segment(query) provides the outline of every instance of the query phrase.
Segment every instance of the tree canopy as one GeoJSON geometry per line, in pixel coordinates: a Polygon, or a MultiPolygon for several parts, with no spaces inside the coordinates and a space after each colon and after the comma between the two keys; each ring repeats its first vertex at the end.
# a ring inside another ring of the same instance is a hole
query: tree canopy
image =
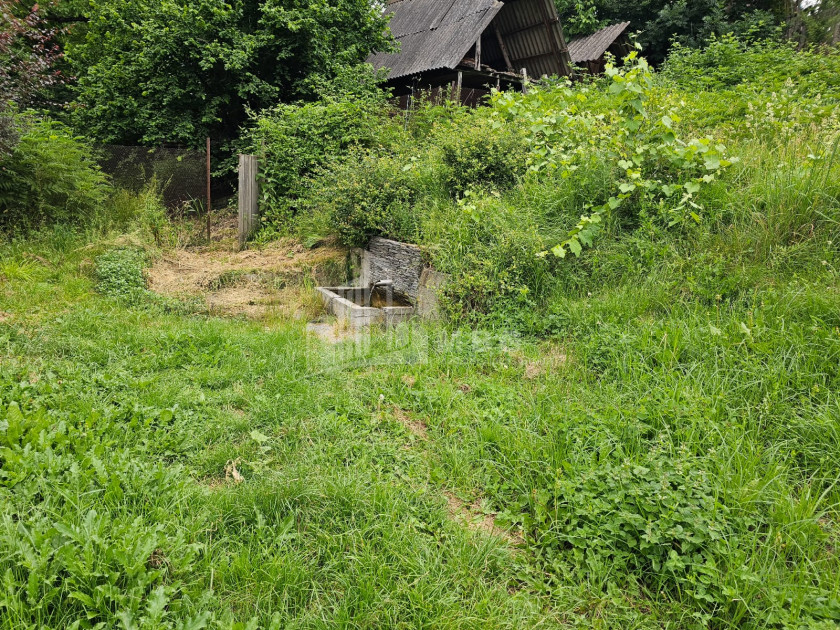
{"type": "Polygon", "coordinates": [[[786,27],[786,35],[801,44],[829,42],[837,38],[838,0],[636,0],[555,0],[568,35],[572,37],[588,34],[607,24],[626,20],[631,22],[631,29],[641,32],[639,39],[644,46],[646,55],[652,60],[658,62],[664,60],[673,40],[690,47],[697,47],[705,44],[713,34],[733,33],[755,37],[768,37],[782,27],[786,27]]]}
{"type": "Polygon", "coordinates": [[[372,51],[389,46],[380,9],[365,0],[93,0],[83,11],[87,22],[80,35],[67,40],[67,57],[78,78],[72,115],[78,126],[104,142],[156,144],[164,143],[201,144],[207,135],[222,143],[234,137],[250,110],[257,110],[307,95],[313,77],[333,74],[338,68],[359,63],[372,51]]]}
{"type": "Polygon", "coordinates": [[[45,24],[37,4],[33,6],[18,0],[0,0],[0,159],[8,155],[17,139],[17,132],[14,114],[18,109],[42,104],[46,94],[64,81],[64,77],[54,66],[62,57],[56,39],[59,34],[58,30],[45,24]]]}
{"type": "MultiPolygon", "coordinates": [[[[70,104],[68,120],[78,129],[102,142],[157,145],[165,142],[199,146],[209,134],[218,145],[236,138],[249,113],[314,95],[317,81],[335,76],[339,70],[362,62],[370,52],[391,47],[380,5],[369,0],[53,0],[42,5],[39,12],[66,54],[58,62],[65,75],[77,78],[70,88],[54,88],[53,101],[70,104]]],[[[703,46],[713,34],[729,33],[770,36],[787,24],[787,35],[801,43],[840,40],[838,0],[556,0],[568,36],[586,35],[607,24],[629,19],[651,61],[663,61],[673,41],[690,47],[703,46]]],[[[0,0],[4,6],[25,6],[20,0],[0,0]]]]}

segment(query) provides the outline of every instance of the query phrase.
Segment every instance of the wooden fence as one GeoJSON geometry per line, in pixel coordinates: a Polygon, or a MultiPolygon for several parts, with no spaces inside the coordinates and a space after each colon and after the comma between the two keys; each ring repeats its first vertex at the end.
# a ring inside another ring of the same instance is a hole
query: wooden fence
{"type": "Polygon", "coordinates": [[[244,248],[246,242],[257,228],[259,219],[258,209],[259,187],[257,180],[258,168],[258,162],[256,156],[250,155],[239,155],[239,190],[238,213],[238,225],[239,245],[240,249],[244,248]]]}

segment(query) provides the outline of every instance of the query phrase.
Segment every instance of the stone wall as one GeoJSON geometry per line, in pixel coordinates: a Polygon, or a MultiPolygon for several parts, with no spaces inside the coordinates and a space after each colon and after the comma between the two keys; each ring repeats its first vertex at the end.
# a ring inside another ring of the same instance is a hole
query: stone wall
{"type": "Polygon", "coordinates": [[[398,242],[374,236],[370,241],[363,257],[361,284],[367,286],[372,283],[391,279],[394,283],[394,290],[408,297],[411,301],[416,302],[419,290],[421,273],[424,267],[421,250],[417,246],[398,242]]]}

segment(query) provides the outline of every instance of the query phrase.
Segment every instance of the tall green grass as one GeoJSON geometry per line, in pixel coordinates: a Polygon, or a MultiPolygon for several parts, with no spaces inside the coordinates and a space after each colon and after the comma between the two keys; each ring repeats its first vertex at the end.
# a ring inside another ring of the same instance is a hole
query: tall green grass
{"type": "MultiPolygon", "coordinates": [[[[745,112],[774,98],[760,89],[691,91],[674,78],[659,79],[649,95],[651,112],[675,111],[680,135],[708,134],[741,160],[697,193],[698,219],[671,225],[653,204],[633,200],[609,218],[593,248],[564,260],[536,255],[561,240],[591,203],[603,203],[621,174],[609,152],[592,150],[587,167],[574,172],[484,171],[469,160],[495,149],[491,109],[424,108],[386,130],[400,140],[332,167],[307,184],[311,202],[339,189],[328,178],[364,162],[380,178],[392,171],[409,192],[395,201],[390,226],[408,226],[432,262],[452,278],[444,298],[449,320],[366,336],[363,343],[328,347],[307,337],[301,323],[229,321],[190,314],[139,291],[133,300],[113,300],[96,289],[137,287],[140,260],[61,227],[0,246],[0,627],[283,628],[553,628],[834,628],[840,620],[840,232],[840,179],[836,120],[793,105],[766,122],[719,116],[721,108],[745,112]],[[451,177],[457,167],[469,170],[479,185],[456,191],[451,177]],[[487,518],[508,531],[508,539],[476,526],[487,518]],[[244,481],[230,479],[233,465],[244,481]]],[[[353,209],[337,197],[295,224],[307,238],[335,227],[336,212],[353,209]]],[[[580,92],[590,113],[610,117],[610,95],[595,81],[580,92]]],[[[371,184],[362,171],[342,183],[371,184]]]]}
{"type": "MultiPolygon", "coordinates": [[[[245,627],[250,619],[260,627],[553,627],[573,623],[611,627],[830,627],[838,613],[838,522],[840,313],[834,260],[814,268],[743,270],[728,294],[713,294],[731,261],[712,235],[705,253],[686,240],[647,271],[589,270],[615,279],[591,290],[553,293],[540,318],[549,340],[530,339],[490,328],[480,331],[433,326],[398,335],[373,335],[365,347],[331,349],[309,340],[298,323],[255,324],[174,314],[154,300],[119,303],[93,293],[97,276],[87,263],[102,251],[50,235],[3,249],[3,259],[22,266],[25,253],[45,259],[30,274],[4,278],[0,298],[0,396],[3,448],[1,559],[5,583],[2,622],[8,628],[135,623],[140,627],[245,627]],[[524,538],[523,548],[467,528],[448,514],[444,490],[478,506],[524,538]],[[400,419],[406,415],[426,426],[428,440],[415,439],[400,419]],[[224,478],[230,461],[246,479],[240,485],[224,478]],[[649,531],[666,547],[633,546],[649,531]]],[[[628,256],[635,246],[619,241],[601,255],[628,256]]]]}

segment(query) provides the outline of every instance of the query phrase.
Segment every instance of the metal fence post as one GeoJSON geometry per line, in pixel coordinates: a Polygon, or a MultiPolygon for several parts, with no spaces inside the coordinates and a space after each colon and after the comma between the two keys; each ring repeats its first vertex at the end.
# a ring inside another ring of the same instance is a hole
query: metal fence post
{"type": "Polygon", "coordinates": [[[210,137],[207,137],[206,142],[206,215],[206,232],[208,244],[211,242],[211,211],[212,207],[211,184],[211,141],[210,137]]]}

